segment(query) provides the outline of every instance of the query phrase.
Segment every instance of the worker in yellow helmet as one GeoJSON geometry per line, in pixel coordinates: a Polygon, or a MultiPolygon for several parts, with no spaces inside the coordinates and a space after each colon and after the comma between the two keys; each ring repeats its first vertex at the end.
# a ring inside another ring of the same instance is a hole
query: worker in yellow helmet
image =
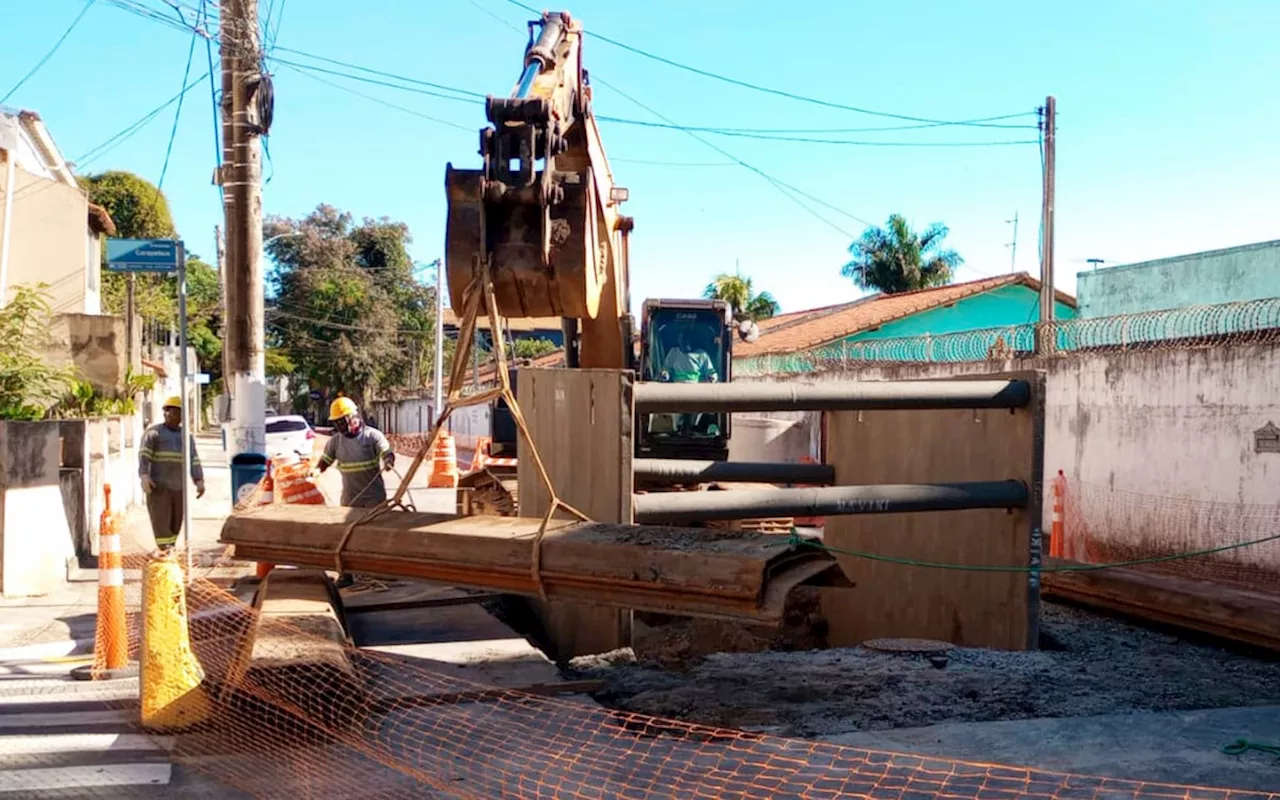
{"type": "MultiPolygon", "coordinates": [[[[182,417],[182,399],[178,395],[167,399],[163,406],[163,422],[147,429],[143,436],[139,453],[139,474],[146,501],[153,533],[158,549],[167,550],[174,546],[181,530],[184,517],[181,425],[182,417]]],[[[190,454],[190,477],[197,489],[197,499],[205,494],[204,476],[193,436],[187,435],[190,454]]]]}
{"type": "MultiPolygon", "coordinates": [[[[387,439],[380,431],[363,424],[357,405],[347,397],[340,396],[330,405],[329,416],[336,434],[327,441],[318,466],[321,473],[336,463],[342,477],[341,505],[351,507],[371,507],[386,500],[386,488],[382,473],[394,467],[394,453],[387,439]]],[[[339,575],[338,588],[345,588],[354,584],[354,576],[348,573],[339,575]]]]}
{"type": "Polygon", "coordinates": [[[337,435],[330,438],[326,444],[318,466],[321,472],[336,463],[342,477],[343,486],[341,505],[353,507],[370,507],[378,505],[387,498],[386,488],[382,473],[394,468],[394,453],[386,437],[379,431],[364,424],[356,404],[348,397],[338,397],[330,406],[329,417],[337,435]]]}

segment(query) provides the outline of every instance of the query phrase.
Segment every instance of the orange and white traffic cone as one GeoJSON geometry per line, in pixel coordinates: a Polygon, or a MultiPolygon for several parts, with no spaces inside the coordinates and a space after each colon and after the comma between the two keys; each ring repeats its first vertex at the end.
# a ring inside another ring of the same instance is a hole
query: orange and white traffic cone
{"type": "Polygon", "coordinates": [[[452,436],[447,432],[441,430],[433,454],[433,469],[428,484],[430,488],[456,488],[458,484],[458,473],[455,442],[452,436]]]}
{"type": "Polygon", "coordinates": [[[74,676],[83,679],[106,680],[137,675],[136,665],[130,665],[128,659],[127,628],[124,588],[124,573],[120,539],[110,501],[111,489],[107,484],[104,488],[104,508],[100,520],[98,568],[99,586],[98,608],[94,647],[94,659],[90,669],[73,671],[74,676]]]}
{"type": "MultiPolygon", "coordinates": [[[[266,473],[262,483],[262,489],[259,500],[259,505],[274,505],[274,478],[273,474],[274,468],[273,461],[268,459],[266,467],[266,473]]],[[[274,565],[268,562],[258,561],[256,567],[256,578],[263,579],[269,574],[274,565]]]]}

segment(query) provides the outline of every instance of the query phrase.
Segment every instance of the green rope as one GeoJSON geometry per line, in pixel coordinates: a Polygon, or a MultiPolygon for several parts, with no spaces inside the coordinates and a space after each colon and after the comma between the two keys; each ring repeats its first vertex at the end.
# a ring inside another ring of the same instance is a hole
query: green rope
{"type": "Polygon", "coordinates": [[[1161,556],[1098,564],[1068,564],[1048,566],[967,565],[951,563],[922,561],[868,552],[831,547],[821,542],[803,539],[794,527],[785,544],[789,546],[805,546],[824,550],[831,553],[850,556],[872,561],[902,565],[947,570],[1000,573],[1048,573],[1085,572],[1181,560],[1205,556],[1273,541],[1280,540],[1280,533],[1254,540],[1200,550],[1161,556]]]}
{"type": "Polygon", "coordinates": [[[1280,745],[1268,744],[1253,742],[1242,738],[1222,747],[1221,752],[1228,755],[1237,756],[1243,755],[1247,752],[1252,751],[1266,753],[1277,756],[1277,761],[1280,762],[1280,745]]]}

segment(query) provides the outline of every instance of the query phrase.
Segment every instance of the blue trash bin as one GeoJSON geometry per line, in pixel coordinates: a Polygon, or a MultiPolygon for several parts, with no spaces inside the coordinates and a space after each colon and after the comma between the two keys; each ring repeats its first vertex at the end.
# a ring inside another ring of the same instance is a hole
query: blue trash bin
{"type": "Polygon", "coordinates": [[[232,457],[230,464],[232,496],[233,506],[248,499],[267,473],[267,458],[265,454],[251,453],[240,453],[232,457]]]}

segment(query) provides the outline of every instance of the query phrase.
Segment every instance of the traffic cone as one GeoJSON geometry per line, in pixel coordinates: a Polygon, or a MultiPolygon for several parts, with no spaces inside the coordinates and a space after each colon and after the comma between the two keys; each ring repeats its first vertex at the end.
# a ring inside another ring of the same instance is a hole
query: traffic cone
{"type": "Polygon", "coordinates": [[[1065,552],[1064,529],[1064,508],[1065,476],[1063,471],[1059,470],[1057,475],[1052,482],[1052,513],[1051,534],[1049,546],[1049,556],[1055,558],[1062,558],[1065,552]]]}
{"type": "Polygon", "coordinates": [[[447,432],[441,431],[433,453],[433,470],[428,483],[430,488],[456,488],[458,484],[458,473],[455,442],[452,436],[447,432]]]}
{"type": "Polygon", "coordinates": [[[104,484],[104,509],[100,518],[98,569],[99,588],[93,664],[87,669],[81,668],[72,671],[73,676],[80,679],[107,680],[137,675],[136,665],[130,665],[128,660],[127,625],[124,590],[124,575],[120,539],[116,524],[117,520],[110,503],[111,487],[104,484]]]}
{"type": "MultiPolygon", "coordinates": [[[[263,482],[259,501],[259,505],[269,505],[274,504],[274,463],[272,459],[267,459],[266,472],[263,482]]],[[[265,578],[274,565],[268,562],[258,561],[256,568],[256,577],[260,579],[265,578]]]]}
{"type": "Polygon", "coordinates": [[[203,671],[192,649],[189,632],[183,569],[171,551],[147,563],[143,573],[141,668],[140,681],[140,720],[143,727],[152,730],[179,730],[204,721],[211,715],[212,703],[203,686],[203,671]]]}
{"type": "Polygon", "coordinates": [[[273,461],[269,458],[266,465],[266,472],[263,481],[262,490],[259,500],[259,505],[270,505],[274,503],[274,489],[273,466],[273,461]]]}

